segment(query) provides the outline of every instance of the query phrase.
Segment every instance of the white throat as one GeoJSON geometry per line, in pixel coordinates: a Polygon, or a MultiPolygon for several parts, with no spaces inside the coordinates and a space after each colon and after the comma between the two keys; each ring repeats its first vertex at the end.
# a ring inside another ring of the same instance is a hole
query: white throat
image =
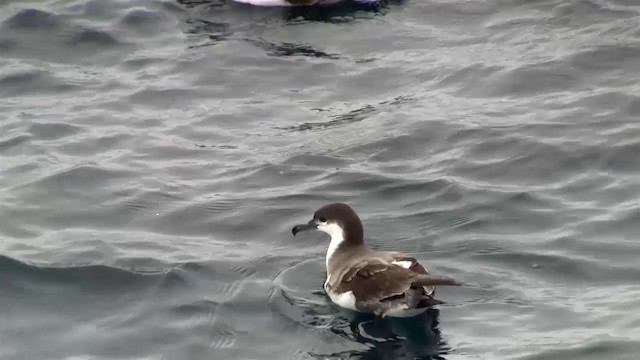
{"type": "Polygon", "coordinates": [[[330,235],[331,239],[326,255],[326,264],[327,274],[329,271],[329,262],[331,258],[342,243],[344,242],[345,238],[343,229],[336,223],[330,223],[326,224],[320,224],[317,229],[326,233],[330,235]]]}

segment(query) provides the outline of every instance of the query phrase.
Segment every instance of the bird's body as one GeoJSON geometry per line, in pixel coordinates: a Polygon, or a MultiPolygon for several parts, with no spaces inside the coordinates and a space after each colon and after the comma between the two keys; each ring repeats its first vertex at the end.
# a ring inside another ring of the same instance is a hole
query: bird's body
{"type": "Polygon", "coordinates": [[[408,317],[418,315],[432,306],[443,302],[433,298],[436,285],[457,285],[456,281],[447,277],[433,276],[414,258],[399,252],[391,252],[375,251],[364,244],[362,224],[355,212],[346,204],[339,203],[328,205],[318,210],[308,224],[294,226],[293,233],[314,228],[329,234],[331,238],[326,257],[327,278],[324,284],[324,288],[332,302],[344,308],[360,312],[373,313],[382,317],[408,317]]]}

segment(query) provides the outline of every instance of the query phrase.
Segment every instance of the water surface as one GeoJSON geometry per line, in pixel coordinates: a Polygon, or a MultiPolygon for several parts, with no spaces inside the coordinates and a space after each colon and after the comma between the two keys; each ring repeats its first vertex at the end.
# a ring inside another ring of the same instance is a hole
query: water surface
{"type": "Polygon", "coordinates": [[[640,122],[640,5],[630,0],[562,0],[396,1],[377,8],[347,5],[329,9],[261,9],[225,1],[115,0],[13,1],[0,4],[0,352],[1,359],[448,359],[635,359],[640,349],[640,264],[640,122]],[[435,273],[450,275],[468,284],[460,289],[440,288],[438,297],[448,303],[415,320],[382,322],[341,312],[323,295],[325,235],[290,236],[291,225],[308,220],[315,208],[336,200],[354,205],[364,222],[367,243],[376,248],[402,250],[420,259],[435,273]]]}

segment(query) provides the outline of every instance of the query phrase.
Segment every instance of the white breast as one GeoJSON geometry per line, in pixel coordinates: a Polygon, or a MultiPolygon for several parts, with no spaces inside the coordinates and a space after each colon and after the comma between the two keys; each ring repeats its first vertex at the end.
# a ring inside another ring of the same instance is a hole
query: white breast
{"type": "Polygon", "coordinates": [[[329,261],[335,252],[344,240],[344,233],[342,228],[338,224],[334,223],[318,225],[318,230],[322,231],[330,235],[331,239],[326,255],[326,263],[327,273],[329,270],[329,261]]]}
{"type": "Polygon", "coordinates": [[[355,305],[356,301],[355,297],[352,291],[345,292],[339,294],[329,289],[327,292],[332,302],[341,307],[349,310],[358,311],[355,305]]]}

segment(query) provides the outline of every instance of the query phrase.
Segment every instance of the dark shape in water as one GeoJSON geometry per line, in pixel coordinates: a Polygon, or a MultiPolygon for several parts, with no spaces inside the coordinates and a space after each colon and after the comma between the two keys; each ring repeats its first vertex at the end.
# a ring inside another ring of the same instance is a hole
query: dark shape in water
{"type": "Polygon", "coordinates": [[[45,11],[37,9],[28,8],[20,10],[12,16],[3,22],[2,27],[7,27],[17,29],[42,28],[49,28],[58,25],[58,22],[55,14],[45,11]]]}
{"type": "Polygon", "coordinates": [[[338,59],[340,55],[327,53],[323,51],[315,49],[309,45],[305,44],[288,43],[288,42],[278,44],[267,41],[263,39],[246,39],[246,41],[266,50],[268,55],[273,56],[285,57],[288,56],[302,56],[333,59],[338,59]]]}
{"type": "Polygon", "coordinates": [[[411,318],[396,318],[380,319],[368,314],[355,313],[348,323],[351,331],[351,336],[347,336],[341,328],[332,328],[331,331],[342,337],[348,337],[371,348],[365,350],[356,350],[330,354],[308,354],[317,359],[332,358],[343,358],[365,360],[396,359],[423,359],[444,360],[443,355],[449,354],[450,348],[442,338],[438,325],[439,310],[431,308],[421,315],[411,318]]]}
{"type": "Polygon", "coordinates": [[[82,28],[72,36],[71,43],[75,45],[87,45],[110,46],[116,45],[119,43],[117,39],[107,32],[100,30],[88,28],[82,28]]]}
{"type": "Polygon", "coordinates": [[[349,0],[344,1],[333,5],[304,7],[296,7],[288,8],[285,14],[285,19],[289,21],[301,21],[341,23],[352,21],[356,19],[355,13],[359,11],[374,13],[379,13],[383,8],[387,6],[387,0],[376,2],[366,3],[349,0]]]}

